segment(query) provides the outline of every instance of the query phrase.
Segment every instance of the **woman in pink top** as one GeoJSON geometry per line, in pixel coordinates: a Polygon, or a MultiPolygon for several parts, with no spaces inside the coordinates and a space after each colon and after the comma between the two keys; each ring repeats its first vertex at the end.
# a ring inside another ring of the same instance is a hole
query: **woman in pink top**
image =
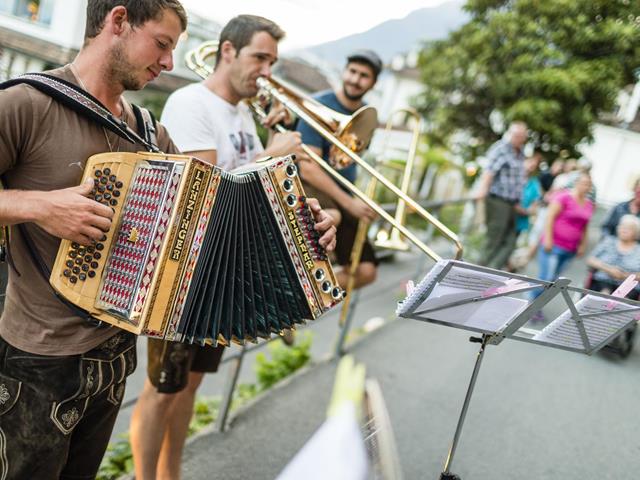
{"type": "Polygon", "coordinates": [[[576,181],[572,189],[559,191],[553,198],[549,206],[546,220],[545,229],[538,251],[539,279],[550,281],[557,279],[568,263],[575,255],[583,256],[587,243],[587,226],[593,214],[595,206],[587,197],[592,187],[591,177],[586,173],[582,173],[576,181]]]}

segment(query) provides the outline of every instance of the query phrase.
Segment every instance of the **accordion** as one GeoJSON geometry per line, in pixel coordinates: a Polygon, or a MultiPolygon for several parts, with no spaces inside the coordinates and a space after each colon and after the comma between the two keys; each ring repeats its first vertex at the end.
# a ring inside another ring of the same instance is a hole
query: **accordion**
{"type": "Polygon", "coordinates": [[[61,243],[49,282],[59,294],[97,319],[138,334],[190,343],[220,343],[255,341],[319,316],[342,300],[344,292],[338,285],[325,251],[319,244],[312,213],[308,207],[292,156],[269,160],[229,173],[193,157],[145,153],[103,153],[88,158],[83,179],[93,178],[95,187],[92,193],[94,199],[114,209],[112,228],[100,242],[87,247],[64,239],[61,243]]]}

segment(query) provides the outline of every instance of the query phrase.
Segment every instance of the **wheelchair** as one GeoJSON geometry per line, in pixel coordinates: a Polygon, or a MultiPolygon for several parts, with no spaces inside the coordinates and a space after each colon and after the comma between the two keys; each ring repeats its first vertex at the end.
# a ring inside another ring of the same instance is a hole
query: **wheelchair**
{"type": "MultiPolygon", "coordinates": [[[[621,358],[627,358],[633,350],[637,329],[637,322],[635,322],[626,330],[615,338],[603,348],[603,350],[617,355],[621,358]]],[[[592,277],[596,270],[590,268],[588,275],[585,281],[584,288],[600,292],[605,291],[610,292],[614,291],[617,285],[604,283],[596,280],[592,277]]],[[[638,300],[640,295],[639,291],[635,289],[626,297],[633,300],[638,300]]]]}

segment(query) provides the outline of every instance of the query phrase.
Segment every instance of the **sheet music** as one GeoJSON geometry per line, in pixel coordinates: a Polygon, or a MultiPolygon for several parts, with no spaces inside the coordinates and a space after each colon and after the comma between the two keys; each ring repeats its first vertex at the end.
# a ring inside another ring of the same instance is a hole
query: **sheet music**
{"type": "MultiPolygon", "coordinates": [[[[413,288],[405,300],[398,305],[397,314],[401,316],[422,315],[426,318],[449,322],[494,332],[499,330],[526,308],[528,304],[526,300],[508,296],[496,296],[490,297],[513,284],[509,274],[501,275],[464,268],[464,266],[454,265],[440,281],[436,282],[438,276],[451,261],[444,260],[437,263],[422,281],[413,288]],[[460,301],[476,299],[479,300],[422,314],[425,311],[460,301]]],[[[518,288],[534,285],[526,282],[517,282],[518,288]]]]}
{"type": "Polygon", "coordinates": [[[496,288],[504,285],[507,278],[500,276],[487,273],[464,269],[454,266],[448,274],[439,282],[439,286],[448,287],[476,293],[480,292],[484,292],[492,288],[496,288]]]}
{"type": "Polygon", "coordinates": [[[341,408],[337,414],[329,417],[313,435],[279,475],[276,480],[324,480],[328,479],[337,480],[366,480],[370,478],[367,454],[354,406],[346,404],[341,408]]]}
{"type": "Polygon", "coordinates": [[[399,315],[413,311],[423,301],[422,298],[424,297],[434,284],[437,277],[448,264],[448,260],[439,260],[418,285],[412,286],[406,298],[398,304],[397,313],[399,315]]]}
{"type": "MultiPolygon", "coordinates": [[[[615,334],[632,321],[637,319],[640,314],[639,310],[623,313],[619,310],[629,310],[633,306],[610,299],[587,295],[574,304],[580,315],[593,314],[599,314],[598,316],[583,318],[582,321],[590,343],[591,347],[595,347],[615,334]]],[[[585,348],[576,323],[572,316],[571,310],[567,309],[532,339],[575,348],[585,348]]]]}

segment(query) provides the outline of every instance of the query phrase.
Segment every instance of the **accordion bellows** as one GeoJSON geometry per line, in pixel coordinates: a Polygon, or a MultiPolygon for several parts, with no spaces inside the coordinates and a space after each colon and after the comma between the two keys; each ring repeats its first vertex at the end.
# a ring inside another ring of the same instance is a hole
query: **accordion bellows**
{"type": "Polygon", "coordinates": [[[95,200],[112,207],[115,211],[112,227],[101,241],[86,247],[63,239],[49,280],[53,287],[65,298],[98,319],[135,333],[169,340],[203,344],[255,341],[319,316],[342,300],[344,292],[337,284],[331,265],[322,246],[291,156],[254,164],[239,172],[229,173],[193,157],[144,153],[106,153],[93,156],[87,161],[83,179],[93,178],[95,187],[92,193],[95,200]]]}

